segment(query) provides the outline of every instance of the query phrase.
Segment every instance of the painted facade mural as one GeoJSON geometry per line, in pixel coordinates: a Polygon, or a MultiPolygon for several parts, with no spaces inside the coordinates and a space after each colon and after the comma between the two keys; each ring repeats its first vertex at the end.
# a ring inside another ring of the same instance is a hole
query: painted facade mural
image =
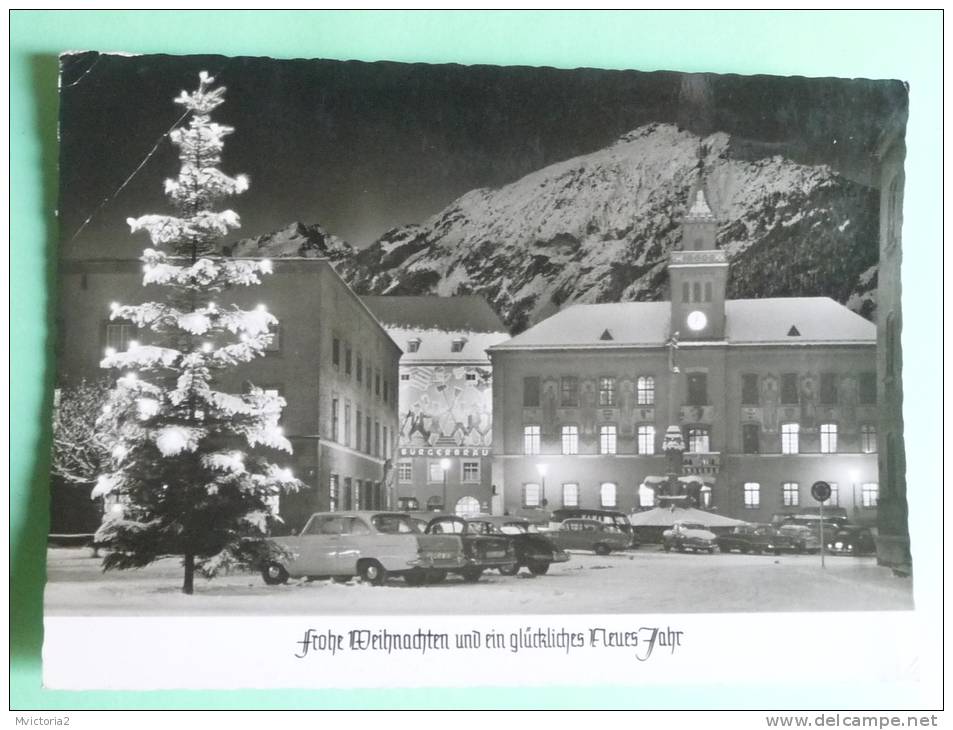
{"type": "Polygon", "coordinates": [[[400,416],[400,447],[441,446],[490,446],[492,441],[492,386],[490,369],[473,366],[454,366],[438,365],[401,367],[401,378],[399,388],[399,402],[402,408],[400,416]]]}

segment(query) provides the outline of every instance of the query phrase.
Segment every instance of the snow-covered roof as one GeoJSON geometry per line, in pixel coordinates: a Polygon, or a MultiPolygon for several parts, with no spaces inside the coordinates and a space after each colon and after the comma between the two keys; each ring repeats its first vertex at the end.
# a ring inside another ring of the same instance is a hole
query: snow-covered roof
{"type": "Polygon", "coordinates": [[[722,515],[693,508],[667,507],[658,507],[647,511],[634,513],[628,516],[630,523],[635,527],[671,527],[676,521],[696,522],[708,526],[734,526],[747,524],[743,521],[722,515]]]}
{"type": "Polygon", "coordinates": [[[400,363],[489,363],[486,349],[509,339],[509,334],[501,320],[482,297],[471,295],[454,297],[424,296],[366,296],[361,299],[404,352],[400,363]]]}
{"type": "MultiPolygon", "coordinates": [[[[730,345],[876,344],[876,326],[832,299],[824,297],[794,297],[738,300],[726,300],[726,326],[725,341],[730,345]]],[[[664,347],[670,335],[671,302],[663,301],[596,304],[579,304],[567,308],[493,349],[500,350],[562,348],[664,347]]],[[[681,344],[692,345],[683,340],[681,344]]]]}
{"type": "Polygon", "coordinates": [[[360,297],[382,324],[400,326],[406,329],[438,329],[448,331],[462,331],[492,333],[507,332],[507,328],[483,297],[476,295],[446,297],[434,296],[366,296],[360,297]]]}
{"type": "Polygon", "coordinates": [[[403,351],[400,364],[449,363],[465,363],[490,365],[486,350],[509,339],[508,332],[476,332],[468,330],[456,330],[450,331],[437,329],[407,328],[383,324],[389,335],[403,351]],[[416,342],[416,352],[414,348],[412,342],[416,342]]]}

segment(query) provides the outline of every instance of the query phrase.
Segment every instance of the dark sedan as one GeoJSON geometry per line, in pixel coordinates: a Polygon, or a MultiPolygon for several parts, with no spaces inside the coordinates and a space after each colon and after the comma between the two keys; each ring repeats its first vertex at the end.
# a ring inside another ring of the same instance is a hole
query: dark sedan
{"type": "Polygon", "coordinates": [[[735,527],[730,533],[716,537],[716,542],[720,551],[725,552],[738,551],[742,553],[751,553],[755,554],[768,553],[780,554],[785,550],[790,550],[792,546],[789,537],[780,534],[770,526],[753,524],[735,527]]]}
{"type": "Polygon", "coordinates": [[[425,532],[430,535],[458,535],[462,540],[464,556],[467,562],[465,567],[450,572],[459,573],[466,582],[477,582],[485,569],[511,570],[516,561],[515,549],[505,535],[484,535],[470,528],[465,519],[452,515],[439,515],[430,520],[425,532]]]}
{"type": "Polygon", "coordinates": [[[866,555],[873,554],[876,550],[874,535],[870,528],[853,525],[846,525],[835,531],[830,535],[825,531],[825,535],[828,551],[834,554],[859,555],[866,555]]]}
{"type": "Polygon", "coordinates": [[[516,561],[513,565],[498,568],[503,575],[515,575],[521,567],[525,567],[534,575],[542,575],[548,572],[550,565],[555,562],[564,562],[569,560],[569,554],[554,544],[550,538],[536,531],[535,526],[523,518],[504,516],[481,516],[467,520],[469,530],[481,535],[506,537],[512,545],[515,552],[516,561]]]}

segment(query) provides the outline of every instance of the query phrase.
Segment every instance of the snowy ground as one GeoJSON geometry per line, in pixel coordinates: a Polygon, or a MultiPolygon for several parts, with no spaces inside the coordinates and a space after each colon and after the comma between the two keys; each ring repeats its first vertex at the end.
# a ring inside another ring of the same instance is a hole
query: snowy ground
{"type": "Polygon", "coordinates": [[[452,575],[444,584],[415,588],[394,577],[383,587],[371,587],[354,580],[345,585],[324,581],[293,581],[283,586],[267,587],[257,574],[229,575],[209,582],[198,578],[194,596],[180,594],[181,568],[173,558],[136,571],[102,573],[87,549],[50,548],[44,610],[50,615],[282,615],[348,614],[352,615],[620,613],[833,610],[887,610],[912,608],[910,579],[894,577],[889,570],[876,566],[873,558],[827,557],[827,569],[821,570],[819,556],[762,556],[731,554],[668,554],[651,545],[638,550],[603,557],[575,552],[569,562],[552,566],[547,576],[533,577],[524,571],[514,578],[486,572],[478,584],[466,584],[452,575]]]}

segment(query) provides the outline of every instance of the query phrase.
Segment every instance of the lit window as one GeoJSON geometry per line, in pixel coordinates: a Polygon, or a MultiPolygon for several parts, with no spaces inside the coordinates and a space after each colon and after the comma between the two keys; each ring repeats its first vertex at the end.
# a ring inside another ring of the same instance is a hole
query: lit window
{"type": "Polygon", "coordinates": [[[111,348],[118,352],[122,352],[128,349],[130,342],[136,339],[138,328],[134,324],[126,322],[115,322],[109,322],[106,326],[106,337],[105,348],[111,348]]]}
{"type": "Polygon", "coordinates": [[[796,482],[786,482],[782,484],[782,505],[786,507],[795,507],[799,505],[799,484],[796,482]]]}
{"type": "Polygon", "coordinates": [[[617,453],[617,430],[615,425],[603,425],[599,427],[600,443],[600,454],[613,455],[617,453]]]}
{"type": "Polygon", "coordinates": [[[428,481],[433,483],[442,482],[444,478],[444,471],[442,467],[441,461],[430,461],[428,464],[428,481]]]}
{"type": "Polygon", "coordinates": [[[686,434],[687,451],[693,453],[706,453],[710,452],[710,436],[709,429],[704,427],[689,427],[686,434]]]}
{"type": "Polygon", "coordinates": [[[561,395],[560,402],[563,407],[576,407],[579,405],[578,392],[578,378],[574,376],[561,377],[561,395]]]}
{"type": "Polygon", "coordinates": [[[563,426],[561,430],[562,446],[562,453],[565,455],[573,455],[578,454],[578,427],[574,425],[563,426]]]}
{"type": "Polygon", "coordinates": [[[861,449],[863,453],[873,453],[877,451],[877,433],[876,426],[869,424],[865,424],[861,426],[861,449]]]}
{"type": "Polygon", "coordinates": [[[601,377],[599,383],[599,407],[610,407],[615,405],[616,399],[616,379],[613,377],[601,377]]]}
{"type": "Polygon", "coordinates": [[[338,502],[339,480],[339,475],[335,474],[330,474],[329,483],[329,511],[336,511],[338,502]]]}
{"type": "Polygon", "coordinates": [[[531,455],[535,455],[540,453],[540,440],[541,434],[539,425],[526,425],[524,428],[524,454],[531,455]]]}
{"type": "Polygon", "coordinates": [[[864,508],[875,508],[878,506],[879,488],[878,483],[871,482],[861,484],[861,503],[864,508]]]}
{"type": "Polygon", "coordinates": [[[760,483],[744,483],[744,506],[748,509],[756,509],[760,507],[760,483]]]}
{"type": "Polygon", "coordinates": [[[600,489],[600,503],[603,508],[615,508],[617,505],[617,487],[615,483],[607,482],[601,484],[600,489]]]}
{"type": "Polygon", "coordinates": [[[579,485],[576,483],[564,483],[562,486],[562,503],[563,507],[577,507],[579,503],[578,499],[579,485]]]}
{"type": "Polygon", "coordinates": [[[783,454],[797,454],[799,451],[799,424],[795,423],[786,423],[781,425],[781,445],[783,454]]]}
{"type": "Polygon", "coordinates": [[[645,484],[641,484],[638,492],[639,506],[643,508],[652,508],[655,504],[655,490],[651,487],[645,484]]]}
{"type": "Polygon", "coordinates": [[[655,453],[655,430],[654,426],[648,425],[642,425],[637,427],[637,439],[638,453],[644,455],[651,455],[655,453]]]}
{"type": "Polygon", "coordinates": [[[481,477],[480,474],[480,461],[464,461],[462,464],[462,481],[467,482],[479,482],[481,477]]]}
{"type": "Polygon", "coordinates": [[[837,452],[837,424],[821,424],[820,429],[820,452],[828,454],[837,452]]]}
{"type": "Polygon", "coordinates": [[[540,485],[537,483],[525,483],[523,486],[523,507],[527,508],[540,507],[540,485]]]}
{"type": "Polygon", "coordinates": [[[637,380],[637,405],[654,405],[655,401],[655,384],[653,376],[640,376],[637,380]]]}

